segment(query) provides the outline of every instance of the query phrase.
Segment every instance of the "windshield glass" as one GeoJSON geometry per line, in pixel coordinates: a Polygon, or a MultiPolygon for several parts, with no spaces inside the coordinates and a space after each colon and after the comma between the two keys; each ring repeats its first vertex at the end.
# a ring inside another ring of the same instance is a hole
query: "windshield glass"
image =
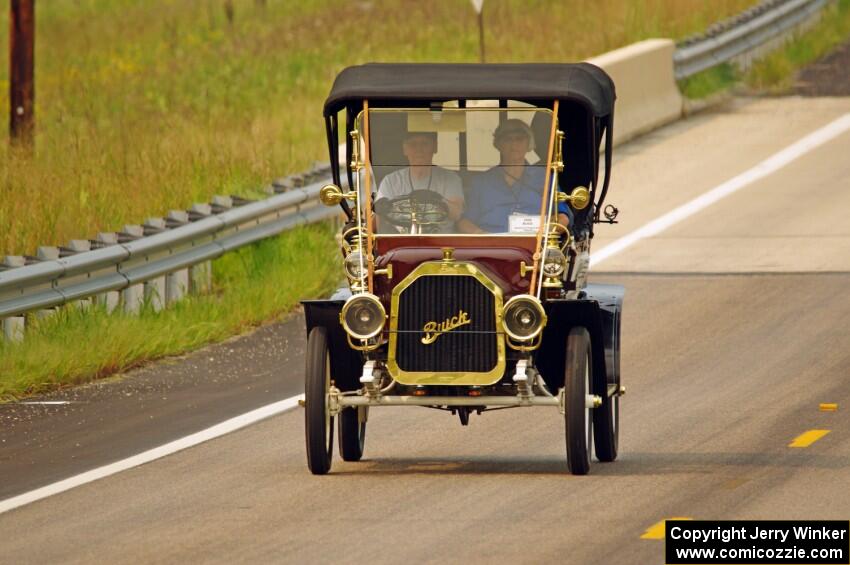
{"type": "MultiPolygon", "coordinates": [[[[552,120],[552,111],[538,108],[443,108],[439,110],[420,109],[408,110],[370,109],[369,114],[369,177],[377,234],[431,234],[536,234],[540,222],[552,120]]],[[[362,112],[357,123],[359,132],[365,132],[362,112]]],[[[361,173],[361,191],[365,186],[365,173],[361,173]]],[[[361,139],[361,156],[365,156],[364,147],[361,139]]]]}

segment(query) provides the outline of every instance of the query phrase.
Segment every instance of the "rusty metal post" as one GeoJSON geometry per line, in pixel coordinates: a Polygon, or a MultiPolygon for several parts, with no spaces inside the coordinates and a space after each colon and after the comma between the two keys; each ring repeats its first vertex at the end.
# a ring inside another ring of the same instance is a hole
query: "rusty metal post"
{"type": "Polygon", "coordinates": [[[11,0],[10,23],[10,141],[19,142],[28,148],[32,145],[34,129],[35,92],[34,75],[35,11],[35,0],[11,0]]]}

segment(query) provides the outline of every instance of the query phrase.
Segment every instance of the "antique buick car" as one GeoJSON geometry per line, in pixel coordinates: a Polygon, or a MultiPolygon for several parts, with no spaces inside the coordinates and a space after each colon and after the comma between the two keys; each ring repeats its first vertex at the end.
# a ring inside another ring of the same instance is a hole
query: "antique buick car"
{"type": "Polygon", "coordinates": [[[323,108],[334,181],[321,189],[323,204],[340,207],[348,219],[340,235],[347,286],[329,299],[304,301],[308,337],[305,394],[307,460],[312,474],[326,474],[331,468],[335,419],[338,423],[339,452],[346,462],[362,458],[369,408],[384,406],[418,406],[452,412],[467,426],[471,414],[512,407],[554,407],[565,417],[566,465],[572,474],[587,474],[594,446],[598,461],[614,461],[618,446],[620,379],[620,317],[623,287],[587,283],[590,247],[596,223],[614,223],[617,209],[604,203],[610,178],[614,95],[613,82],[600,68],[585,64],[370,64],[348,68],[339,73],[323,108]],[[340,164],[338,140],[345,137],[346,163],[340,164]],[[599,182],[600,152],[604,140],[603,180],[599,182]]]}

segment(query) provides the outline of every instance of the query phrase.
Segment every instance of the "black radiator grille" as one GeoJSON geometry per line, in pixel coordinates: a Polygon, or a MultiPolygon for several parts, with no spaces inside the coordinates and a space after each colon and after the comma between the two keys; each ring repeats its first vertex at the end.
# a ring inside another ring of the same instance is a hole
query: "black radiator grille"
{"type": "Polygon", "coordinates": [[[498,362],[495,303],[495,296],[473,276],[459,275],[426,276],[418,279],[400,293],[399,297],[396,360],[400,369],[407,372],[487,372],[493,369],[498,362]],[[439,335],[433,343],[423,345],[424,327],[428,322],[440,323],[459,315],[462,310],[471,322],[439,335]]]}

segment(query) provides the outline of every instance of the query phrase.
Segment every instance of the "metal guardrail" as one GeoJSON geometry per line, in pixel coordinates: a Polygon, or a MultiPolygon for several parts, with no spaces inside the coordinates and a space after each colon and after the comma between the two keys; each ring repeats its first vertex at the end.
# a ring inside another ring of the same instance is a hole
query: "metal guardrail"
{"type": "MultiPolygon", "coordinates": [[[[9,339],[22,339],[24,319],[19,316],[28,312],[53,308],[73,302],[120,291],[125,291],[153,281],[165,282],[163,277],[184,273],[179,280],[185,286],[175,294],[178,300],[188,289],[190,278],[185,270],[204,264],[232,250],[278,234],[299,225],[325,220],[340,215],[339,209],[318,205],[318,191],[329,178],[319,178],[307,186],[293,188],[263,200],[241,204],[152,235],[83,252],[0,271],[0,319],[4,319],[4,332],[9,339]]],[[[151,291],[165,295],[166,284],[159,284],[151,289],[145,288],[145,296],[151,291]]],[[[159,303],[172,302],[164,296],[154,296],[159,303]]]]}
{"type": "Polygon", "coordinates": [[[769,46],[772,42],[783,39],[800,26],[812,21],[831,0],[765,0],[738,15],[713,25],[702,34],[688,38],[677,44],[677,48],[674,54],[675,78],[680,79],[686,78],[720,64],[747,58],[769,46]]]}

